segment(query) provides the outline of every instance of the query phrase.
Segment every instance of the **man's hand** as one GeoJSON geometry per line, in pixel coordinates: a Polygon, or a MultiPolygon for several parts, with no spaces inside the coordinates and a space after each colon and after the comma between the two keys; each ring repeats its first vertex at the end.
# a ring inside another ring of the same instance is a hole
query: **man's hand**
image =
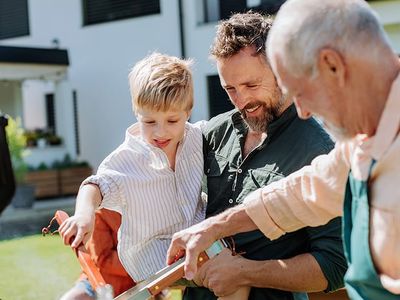
{"type": "Polygon", "coordinates": [[[245,259],[239,255],[233,256],[231,250],[225,249],[212,259],[206,262],[199,270],[195,278],[195,283],[201,286],[203,286],[209,289],[218,297],[224,297],[233,294],[246,283],[241,282],[242,276],[239,274],[244,265],[245,259]]]}
{"type": "Polygon", "coordinates": [[[94,217],[84,216],[79,215],[75,215],[70,217],[62,223],[58,230],[63,239],[65,245],[71,245],[71,247],[75,249],[75,248],[79,247],[81,243],[85,243],[90,238],[94,225],[94,217]]]}
{"type": "Polygon", "coordinates": [[[200,223],[174,234],[172,238],[172,241],[167,253],[167,265],[173,263],[176,259],[185,255],[185,279],[192,280],[197,271],[197,262],[199,254],[211,246],[213,242],[219,239],[219,237],[215,230],[212,229],[213,224],[212,222],[213,218],[210,218],[200,223]]]}
{"type": "Polygon", "coordinates": [[[172,240],[172,241],[167,253],[167,264],[171,264],[178,258],[186,254],[185,263],[185,276],[187,280],[192,280],[197,271],[197,262],[199,254],[211,246],[213,242],[221,238],[239,233],[253,230],[257,228],[255,224],[246,213],[244,205],[237,205],[216,216],[207,219],[200,223],[174,234],[172,240]]]}

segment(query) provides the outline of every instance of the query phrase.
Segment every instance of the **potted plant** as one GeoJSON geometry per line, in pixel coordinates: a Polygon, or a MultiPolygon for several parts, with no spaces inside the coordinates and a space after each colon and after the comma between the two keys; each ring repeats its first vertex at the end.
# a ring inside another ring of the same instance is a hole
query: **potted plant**
{"type": "Polygon", "coordinates": [[[13,199],[11,203],[15,208],[29,208],[33,206],[34,198],[34,187],[31,185],[25,183],[25,177],[28,170],[28,166],[24,160],[24,158],[28,153],[26,149],[26,138],[22,127],[20,118],[15,119],[9,117],[8,121],[8,125],[6,128],[6,132],[15,179],[16,179],[17,186],[15,194],[13,199]]]}

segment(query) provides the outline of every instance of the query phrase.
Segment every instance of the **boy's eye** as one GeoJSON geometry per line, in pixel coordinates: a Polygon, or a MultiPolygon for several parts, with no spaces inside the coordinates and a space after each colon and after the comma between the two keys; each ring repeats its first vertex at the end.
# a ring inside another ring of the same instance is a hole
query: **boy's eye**
{"type": "Polygon", "coordinates": [[[155,121],[144,121],[145,124],[155,124],[155,121]]]}
{"type": "Polygon", "coordinates": [[[179,121],[177,120],[168,120],[169,123],[177,123],[179,121]]]}

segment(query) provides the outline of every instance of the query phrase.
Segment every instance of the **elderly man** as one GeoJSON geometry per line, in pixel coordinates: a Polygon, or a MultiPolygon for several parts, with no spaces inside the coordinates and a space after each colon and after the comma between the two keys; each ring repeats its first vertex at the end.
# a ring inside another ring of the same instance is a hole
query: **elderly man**
{"type": "MultiPolygon", "coordinates": [[[[207,190],[208,196],[207,217],[215,215],[241,203],[248,194],[260,187],[284,177],[310,163],[315,156],[329,152],[334,144],[314,119],[304,121],[298,118],[292,101],[282,96],[265,56],[265,44],[272,20],[256,13],[235,14],[230,19],[220,23],[211,53],[216,62],[221,84],[236,108],[212,119],[205,129],[205,171],[207,178],[207,190]]],[[[347,267],[343,253],[341,238],[341,222],[339,218],[320,228],[305,228],[294,232],[274,241],[267,238],[259,230],[233,237],[236,252],[243,252],[243,256],[233,256],[227,251],[202,267],[194,281],[208,288],[190,288],[186,290],[185,299],[214,299],[218,296],[229,295],[241,286],[252,286],[249,299],[307,299],[305,292],[326,290],[331,291],[343,286],[342,277],[347,267]]]]}
{"type": "Polygon", "coordinates": [[[299,116],[305,119],[316,114],[338,139],[335,149],[329,154],[317,158],[308,166],[282,180],[260,189],[246,197],[245,203],[175,235],[169,251],[170,256],[180,249],[186,249],[186,276],[190,278],[196,268],[197,254],[218,238],[259,228],[269,238],[274,239],[305,226],[324,224],[334,217],[344,214],[344,245],[349,267],[345,277],[348,292],[352,299],[399,299],[400,287],[400,192],[398,185],[400,181],[400,63],[374,13],[363,0],[288,0],[278,14],[267,43],[268,56],[281,88],[289,97],[293,97],[299,116]]]}

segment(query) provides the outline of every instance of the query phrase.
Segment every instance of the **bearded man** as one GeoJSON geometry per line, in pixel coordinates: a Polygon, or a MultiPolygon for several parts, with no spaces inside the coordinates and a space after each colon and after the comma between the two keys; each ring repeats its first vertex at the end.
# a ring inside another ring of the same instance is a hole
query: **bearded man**
{"type": "MultiPolygon", "coordinates": [[[[241,203],[249,193],[284,177],[310,163],[314,157],[329,152],[334,145],[329,137],[314,119],[302,120],[297,116],[295,106],[290,99],[283,97],[266,58],[265,44],[272,20],[257,13],[246,13],[235,15],[219,24],[216,37],[210,53],[215,60],[221,84],[235,108],[210,120],[204,132],[205,140],[204,145],[206,184],[206,191],[208,195],[207,218],[220,213],[241,203]]],[[[195,282],[203,287],[185,289],[185,299],[216,299],[217,297],[231,294],[243,286],[252,286],[249,299],[307,299],[306,292],[323,291],[332,291],[343,286],[342,278],[347,267],[343,253],[341,241],[341,222],[338,217],[327,224],[317,228],[308,227],[289,234],[280,239],[273,241],[267,238],[258,230],[233,236],[235,250],[243,255],[233,256],[226,250],[215,259],[206,263],[195,276],[195,282]]]]}

